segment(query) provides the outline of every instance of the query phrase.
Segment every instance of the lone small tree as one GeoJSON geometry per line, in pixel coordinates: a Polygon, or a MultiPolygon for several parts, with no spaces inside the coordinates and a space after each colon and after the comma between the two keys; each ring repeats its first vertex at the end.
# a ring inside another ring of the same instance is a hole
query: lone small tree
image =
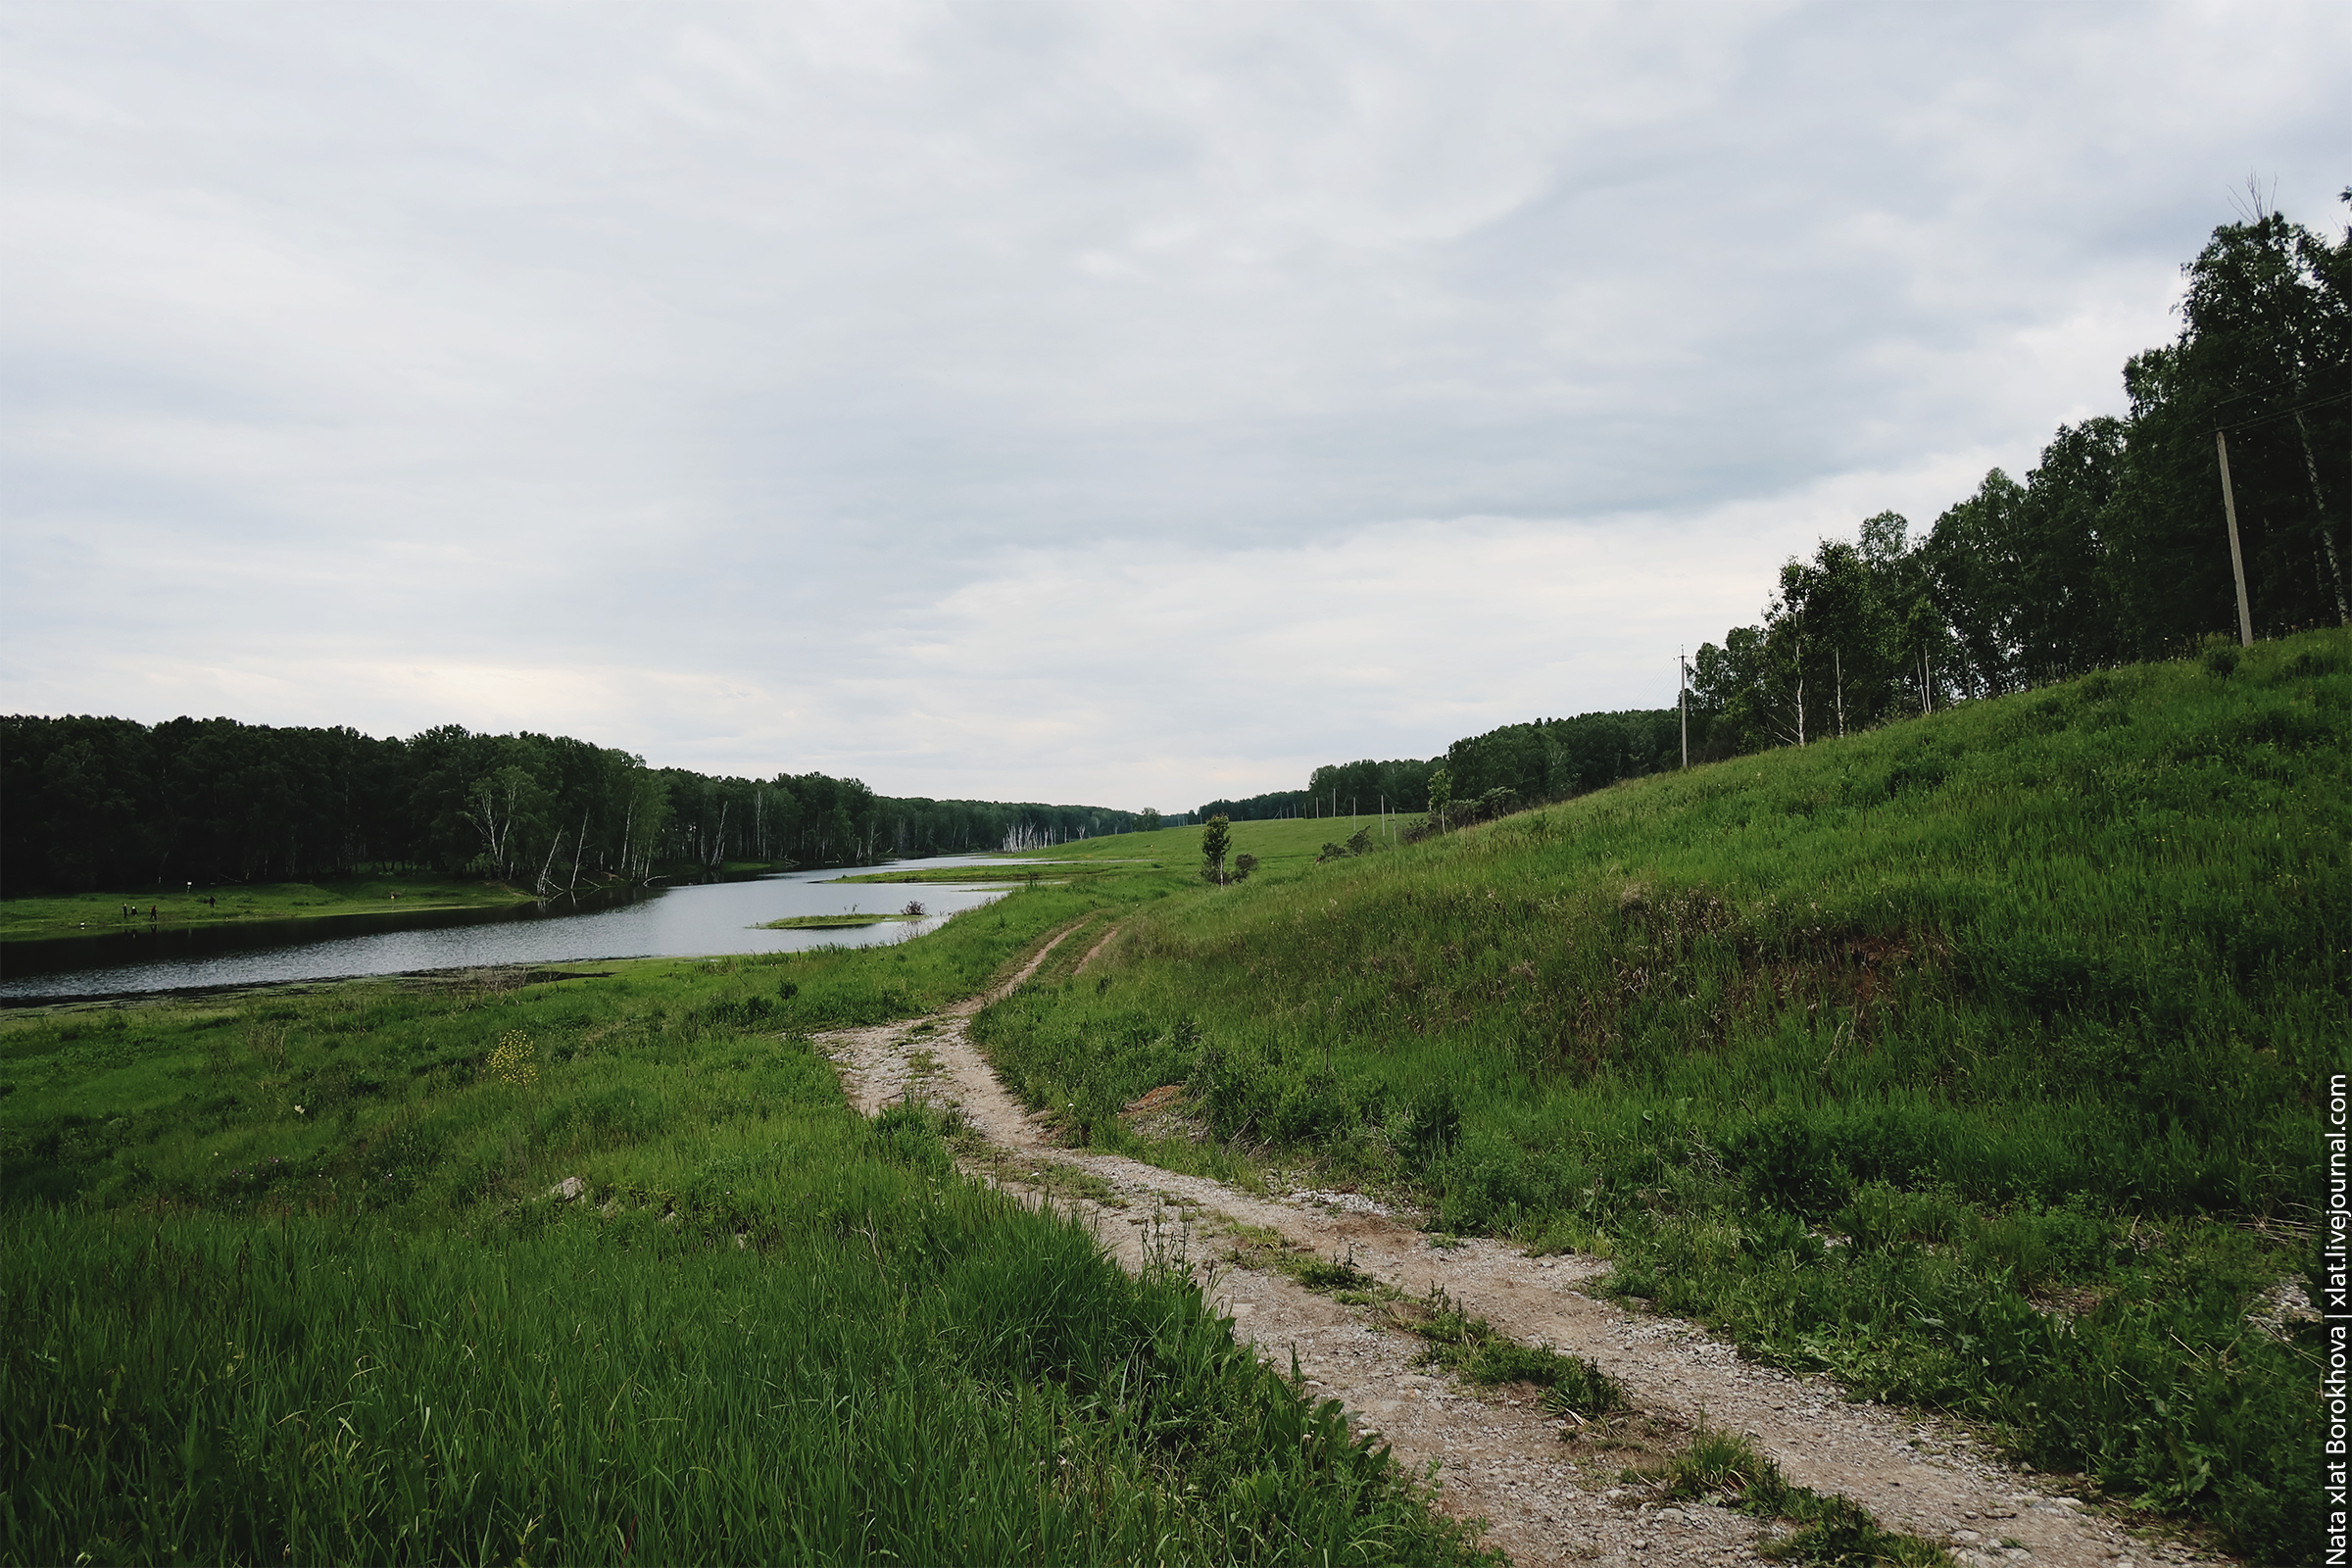
{"type": "Polygon", "coordinates": [[[1451,802],[1451,777],[1447,768],[1440,766],[1431,773],[1428,786],[1428,803],[1430,814],[1436,818],[1441,832],[1446,828],[1446,814],[1451,802]]]}
{"type": "Polygon", "coordinates": [[[1231,845],[1231,833],[1228,817],[1219,814],[1209,817],[1204,825],[1201,841],[1202,874],[1205,879],[1222,886],[1227,884],[1227,858],[1231,845]]]}

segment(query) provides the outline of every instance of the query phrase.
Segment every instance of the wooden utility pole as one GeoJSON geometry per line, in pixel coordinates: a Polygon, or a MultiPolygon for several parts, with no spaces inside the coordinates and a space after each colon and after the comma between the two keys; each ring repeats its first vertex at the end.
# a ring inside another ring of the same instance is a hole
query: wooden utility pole
{"type": "Polygon", "coordinates": [[[2237,521],[2235,514],[2225,432],[2217,428],[2216,438],[2231,561],[2234,575],[2241,646],[2250,648],[2253,641],[2249,606],[2237,521]]]}
{"type": "Polygon", "coordinates": [[[1688,661],[1684,651],[1678,649],[1678,663],[1681,673],[1681,686],[1679,700],[1681,727],[1682,767],[1687,770],[1689,763],[1688,721],[1688,661]]]}

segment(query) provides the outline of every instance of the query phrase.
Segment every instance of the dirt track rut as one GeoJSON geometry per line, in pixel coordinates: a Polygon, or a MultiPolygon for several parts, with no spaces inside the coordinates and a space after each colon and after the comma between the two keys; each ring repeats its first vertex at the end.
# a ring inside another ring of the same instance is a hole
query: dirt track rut
{"type": "Polygon", "coordinates": [[[1797,1483],[1854,1498],[1886,1528],[1942,1542],[1965,1568],[2016,1563],[2077,1568],[2222,1562],[2223,1558],[2129,1536],[2096,1511],[1995,1460],[1960,1428],[1891,1408],[1852,1402],[1827,1378],[1800,1379],[1741,1360],[1731,1346],[1681,1320],[1631,1313],[1577,1289],[1608,1266],[1591,1256],[1533,1258],[1489,1239],[1437,1250],[1428,1236],[1354,1194],[1300,1192],[1266,1198],[1115,1155],[1062,1146],[1004,1089],[967,1035],[970,1015],[1028,977],[1055,944],[1051,942],[999,990],[923,1020],[819,1035],[858,1108],[869,1115],[910,1093],[954,1105],[997,1153],[990,1179],[1037,1201],[1054,1167],[1085,1173],[1109,1197],[1061,1200],[1082,1214],[1122,1265],[1140,1268],[1153,1229],[1184,1237],[1198,1277],[1240,1335],[1287,1371],[1293,1351],[1315,1393],[1342,1400],[1359,1427],[1378,1431],[1411,1469],[1437,1463],[1442,1507],[1490,1522],[1486,1538],[1518,1564],[1673,1565],[1752,1562],[1771,1526],[1716,1507],[1657,1504],[1649,1489],[1617,1482],[1621,1459],[1561,1441],[1560,1427],[1526,1396],[1478,1393],[1438,1370],[1411,1365],[1420,1342],[1364,1308],[1347,1306],[1269,1271],[1216,1265],[1234,1226],[1259,1226],[1417,1297],[1435,1285],[1513,1338],[1585,1356],[1620,1382],[1644,1412],[1744,1432],[1797,1483]]]}

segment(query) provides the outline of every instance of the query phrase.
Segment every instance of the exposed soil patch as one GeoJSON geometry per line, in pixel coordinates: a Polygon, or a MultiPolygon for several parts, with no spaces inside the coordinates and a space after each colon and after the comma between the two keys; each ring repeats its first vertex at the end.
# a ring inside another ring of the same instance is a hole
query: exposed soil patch
{"type": "Polygon", "coordinates": [[[1103,932],[1102,937],[1090,947],[1085,955],[1074,967],[1073,974],[1083,972],[1117,933],[1119,927],[1115,923],[1103,932]]]}
{"type": "MultiPolygon", "coordinates": [[[[1960,1427],[1894,1409],[1850,1401],[1835,1383],[1743,1362],[1733,1347],[1681,1320],[1638,1314],[1579,1290],[1608,1267],[1592,1256],[1531,1257],[1491,1239],[1439,1245],[1358,1194],[1304,1192],[1263,1198],[1108,1153],[1063,1147],[1001,1086],[966,1032],[985,996],[917,1022],[822,1034],[854,1102],[867,1115],[909,1094],[956,1105],[980,1140],[966,1165],[1013,1193],[1079,1211],[1124,1266],[1140,1267],[1150,1247],[1180,1247],[1217,1307],[1235,1319],[1235,1333],[1287,1372],[1295,1361],[1312,1394],[1341,1399],[1360,1429],[1377,1431],[1411,1470],[1435,1465],[1444,1508],[1490,1521],[1487,1539],[1518,1563],[1690,1565],[1757,1561],[1777,1527],[1713,1506],[1660,1505],[1657,1488],[1622,1475],[1656,1460],[1698,1421],[1745,1434],[1798,1485],[1854,1498],[1887,1530],[1942,1542],[1966,1568],[2032,1562],[2069,1568],[2225,1561],[2209,1554],[2136,1538],[2049,1483],[2002,1465],[1960,1427]],[[1427,1343],[1404,1328],[1394,1297],[1426,1298],[1436,1290],[1522,1345],[1543,1345],[1589,1359],[1626,1390],[1634,1409],[1596,1418],[1547,1415],[1539,1390],[1520,1384],[1483,1392],[1421,1359],[1427,1343]],[[1290,1267],[1261,1266],[1282,1248],[1313,1256],[1290,1267]]],[[[1178,1112],[1182,1095],[1162,1088],[1128,1108],[1140,1118],[1178,1112]]],[[[1032,975],[1056,943],[1049,943],[992,998],[1032,975]]]]}

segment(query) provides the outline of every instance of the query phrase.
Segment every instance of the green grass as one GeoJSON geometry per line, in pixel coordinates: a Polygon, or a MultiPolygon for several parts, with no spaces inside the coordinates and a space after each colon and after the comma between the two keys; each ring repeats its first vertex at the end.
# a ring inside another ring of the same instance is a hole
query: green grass
{"type": "Polygon", "coordinates": [[[214,888],[155,887],[72,895],[19,897],[0,901],[0,941],[14,942],[108,934],[119,929],[185,928],[235,922],[270,921],[493,906],[528,901],[532,895],[502,883],[424,877],[371,877],[214,888]],[[122,913],[125,905],[135,906],[131,917],[122,913]]]}
{"type": "Polygon", "coordinates": [[[1004,881],[1035,882],[1049,878],[1061,880],[1080,875],[1092,875],[1114,867],[1098,865],[1060,867],[1017,860],[1000,864],[951,867],[928,867],[912,865],[887,871],[847,875],[831,879],[835,883],[865,884],[966,884],[1004,881]]]}
{"type": "Polygon", "coordinates": [[[1397,1294],[1355,1266],[1352,1248],[1345,1254],[1326,1258],[1311,1249],[1296,1247],[1271,1228],[1243,1224],[1233,1226],[1230,1257],[1244,1268],[1269,1269],[1284,1275],[1308,1291],[1340,1296],[1355,1303],[1394,1298],[1397,1294]]]}
{"type": "Polygon", "coordinates": [[[1497,1333],[1485,1318],[1472,1316],[1442,1288],[1433,1286],[1425,1301],[1397,1304],[1399,1320],[1428,1344],[1417,1364],[1445,1366],[1480,1388],[1524,1383],[1545,1390],[1544,1408],[1552,1414],[1599,1415],[1629,1407],[1624,1389],[1587,1358],[1561,1352],[1544,1346],[1525,1346],[1497,1333]]]}
{"type": "Polygon", "coordinates": [[[2321,1087],[2352,1054],[2352,635],[2325,631],[2258,647],[2226,678],[2193,662],[2132,667],[1852,737],[1642,781],[1419,845],[1318,865],[1303,851],[1346,823],[1236,824],[1266,867],[1238,889],[1196,888],[1134,915],[1085,976],[1023,992],[981,1014],[976,1029],[1006,1078],[1087,1142],[1123,1148],[1119,1108],[1154,1086],[1179,1083],[1223,1158],[1299,1162],[1420,1197],[1436,1225],[1614,1254],[1618,1290],[1723,1327],[1759,1354],[1844,1377],[1860,1394],[1953,1409],[1995,1425],[2037,1466],[2082,1470],[2131,1502],[2213,1522],[2235,1549],[2266,1560],[2302,1560],[2318,1532],[2317,1339],[2309,1324],[2278,1338],[2248,1326],[2247,1307],[2286,1275],[2316,1291],[2321,1087]]]}
{"type": "Polygon", "coordinates": [[[1860,1505],[1841,1495],[1825,1495],[1788,1481],[1777,1465],[1737,1435],[1702,1426],[1665,1468],[1661,1479],[1667,1499],[1711,1501],[1767,1519],[1783,1520],[1794,1527],[1788,1534],[1761,1545],[1762,1554],[1772,1559],[1821,1565],[1889,1565],[1893,1568],[1949,1568],[1950,1556],[1934,1542],[1883,1531],[1860,1505]]]}
{"type": "MultiPolygon", "coordinates": [[[[1279,868],[1297,869],[1313,863],[1326,842],[1344,841],[1360,827],[1379,835],[1382,820],[1375,814],[1354,818],[1253,821],[1232,823],[1233,854],[1250,853],[1261,860],[1260,880],[1279,868]]],[[[1152,861],[1198,881],[1201,828],[1190,826],[1112,836],[1028,852],[1022,858],[1045,861],[1092,862],[1152,861]]],[[[1391,815],[1389,821],[1398,834],[1422,820],[1418,815],[1391,815]]]]}
{"type": "Polygon", "coordinates": [[[588,1559],[1458,1561],[1475,1554],[1390,1458],[1234,1344],[1173,1257],[1131,1279],[1069,1220],[1033,1211],[956,1173],[941,1124],[915,1108],[865,1121],[851,1111],[807,1030],[916,1014],[989,983],[1052,931],[1162,890],[1148,876],[1020,892],[899,949],[612,965],[609,975],[522,986],[372,982],[216,1003],[12,1014],[0,1039],[0,1558],[8,1561],[588,1559]]]}
{"type": "Polygon", "coordinates": [[[760,929],[834,929],[862,928],[892,921],[914,920],[921,916],[893,912],[803,915],[784,917],[760,923],[760,929]]]}

